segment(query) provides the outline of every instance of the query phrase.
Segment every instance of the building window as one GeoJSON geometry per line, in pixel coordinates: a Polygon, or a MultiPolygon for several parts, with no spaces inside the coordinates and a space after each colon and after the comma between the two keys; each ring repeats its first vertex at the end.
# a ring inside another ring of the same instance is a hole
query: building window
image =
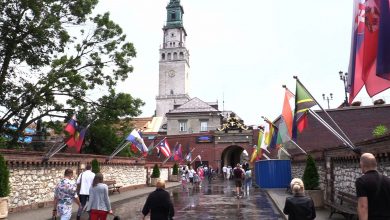
{"type": "Polygon", "coordinates": [[[171,53],[168,53],[167,59],[170,60],[171,60],[171,53]]]}
{"type": "Polygon", "coordinates": [[[179,131],[182,132],[187,131],[187,121],[179,121],[179,131]]]}
{"type": "Polygon", "coordinates": [[[173,59],[176,60],[177,60],[177,53],[175,51],[173,54],[173,59]]]}
{"type": "Polygon", "coordinates": [[[183,52],[180,52],[179,57],[180,55],[180,59],[184,59],[184,55],[183,52]]]}
{"type": "Polygon", "coordinates": [[[201,132],[208,131],[208,121],[201,121],[200,124],[200,130],[201,132]]]}
{"type": "Polygon", "coordinates": [[[165,53],[162,53],[162,57],[161,55],[162,60],[165,60],[165,53]]]}
{"type": "Polygon", "coordinates": [[[171,13],[171,18],[172,20],[176,20],[176,13],[172,12],[174,13],[171,13]]]}

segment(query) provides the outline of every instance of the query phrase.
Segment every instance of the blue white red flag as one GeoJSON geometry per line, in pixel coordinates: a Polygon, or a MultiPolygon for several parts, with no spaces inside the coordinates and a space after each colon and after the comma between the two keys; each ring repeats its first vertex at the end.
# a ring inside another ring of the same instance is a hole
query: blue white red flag
{"type": "Polygon", "coordinates": [[[389,0],[354,0],[354,10],[353,29],[351,43],[351,51],[348,81],[348,90],[350,94],[349,100],[350,104],[365,84],[367,94],[371,97],[389,88],[390,88],[390,43],[388,39],[390,39],[390,15],[389,0]]]}
{"type": "Polygon", "coordinates": [[[143,140],[141,137],[140,133],[135,129],[127,136],[126,141],[127,141],[134,145],[140,152],[147,153],[148,151],[148,149],[143,140]]]}

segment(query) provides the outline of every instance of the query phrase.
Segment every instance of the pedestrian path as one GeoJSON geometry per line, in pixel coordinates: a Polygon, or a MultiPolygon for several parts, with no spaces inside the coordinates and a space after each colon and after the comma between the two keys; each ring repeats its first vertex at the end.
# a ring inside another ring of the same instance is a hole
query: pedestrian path
{"type": "MultiPolygon", "coordinates": [[[[45,207],[47,208],[43,208],[14,213],[10,213],[7,219],[10,220],[52,220],[51,216],[53,207],[45,207]]],[[[110,195],[110,199],[111,203],[119,202],[120,201],[127,200],[132,198],[141,196],[146,195],[155,190],[155,187],[142,187],[134,190],[124,191],[119,194],[118,193],[112,194],[110,195]]],[[[180,185],[180,183],[176,182],[166,182],[166,189],[173,188],[180,185]]],[[[75,203],[73,206],[73,210],[74,214],[72,214],[73,218],[71,219],[75,219],[76,214],[77,210],[77,206],[75,203]]]]}
{"type": "MultiPolygon", "coordinates": [[[[292,196],[286,192],[286,189],[266,189],[266,191],[269,196],[282,214],[283,212],[284,205],[287,197],[292,196]]],[[[317,214],[316,220],[341,220],[345,219],[342,215],[338,214],[334,214],[331,219],[330,217],[329,219],[330,210],[326,208],[320,208],[316,209],[316,216],[317,214]]],[[[287,219],[287,217],[285,214],[285,219],[287,219]]]]}

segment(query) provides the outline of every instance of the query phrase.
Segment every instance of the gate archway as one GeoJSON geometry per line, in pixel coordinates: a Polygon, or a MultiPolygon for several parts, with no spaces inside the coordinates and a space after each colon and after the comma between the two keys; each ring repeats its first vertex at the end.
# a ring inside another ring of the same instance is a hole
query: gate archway
{"type": "Polygon", "coordinates": [[[233,145],[228,147],[222,152],[221,157],[221,167],[226,166],[228,166],[235,167],[237,163],[242,163],[243,161],[242,162],[244,148],[236,145],[233,145]]]}

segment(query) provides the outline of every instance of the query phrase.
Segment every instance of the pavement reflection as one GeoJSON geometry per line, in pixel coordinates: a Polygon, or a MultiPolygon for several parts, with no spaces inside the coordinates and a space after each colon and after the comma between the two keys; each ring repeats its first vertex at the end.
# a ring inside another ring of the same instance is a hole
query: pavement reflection
{"type": "MultiPolygon", "coordinates": [[[[263,190],[252,188],[249,194],[237,199],[235,195],[234,181],[229,181],[215,180],[211,184],[205,183],[199,188],[190,186],[185,189],[179,187],[169,190],[171,194],[175,209],[175,219],[244,219],[248,220],[255,219],[284,219],[274,205],[272,201],[263,190]]],[[[123,219],[142,219],[141,210],[145,201],[147,196],[143,196],[112,203],[113,211],[123,219]]]]}

